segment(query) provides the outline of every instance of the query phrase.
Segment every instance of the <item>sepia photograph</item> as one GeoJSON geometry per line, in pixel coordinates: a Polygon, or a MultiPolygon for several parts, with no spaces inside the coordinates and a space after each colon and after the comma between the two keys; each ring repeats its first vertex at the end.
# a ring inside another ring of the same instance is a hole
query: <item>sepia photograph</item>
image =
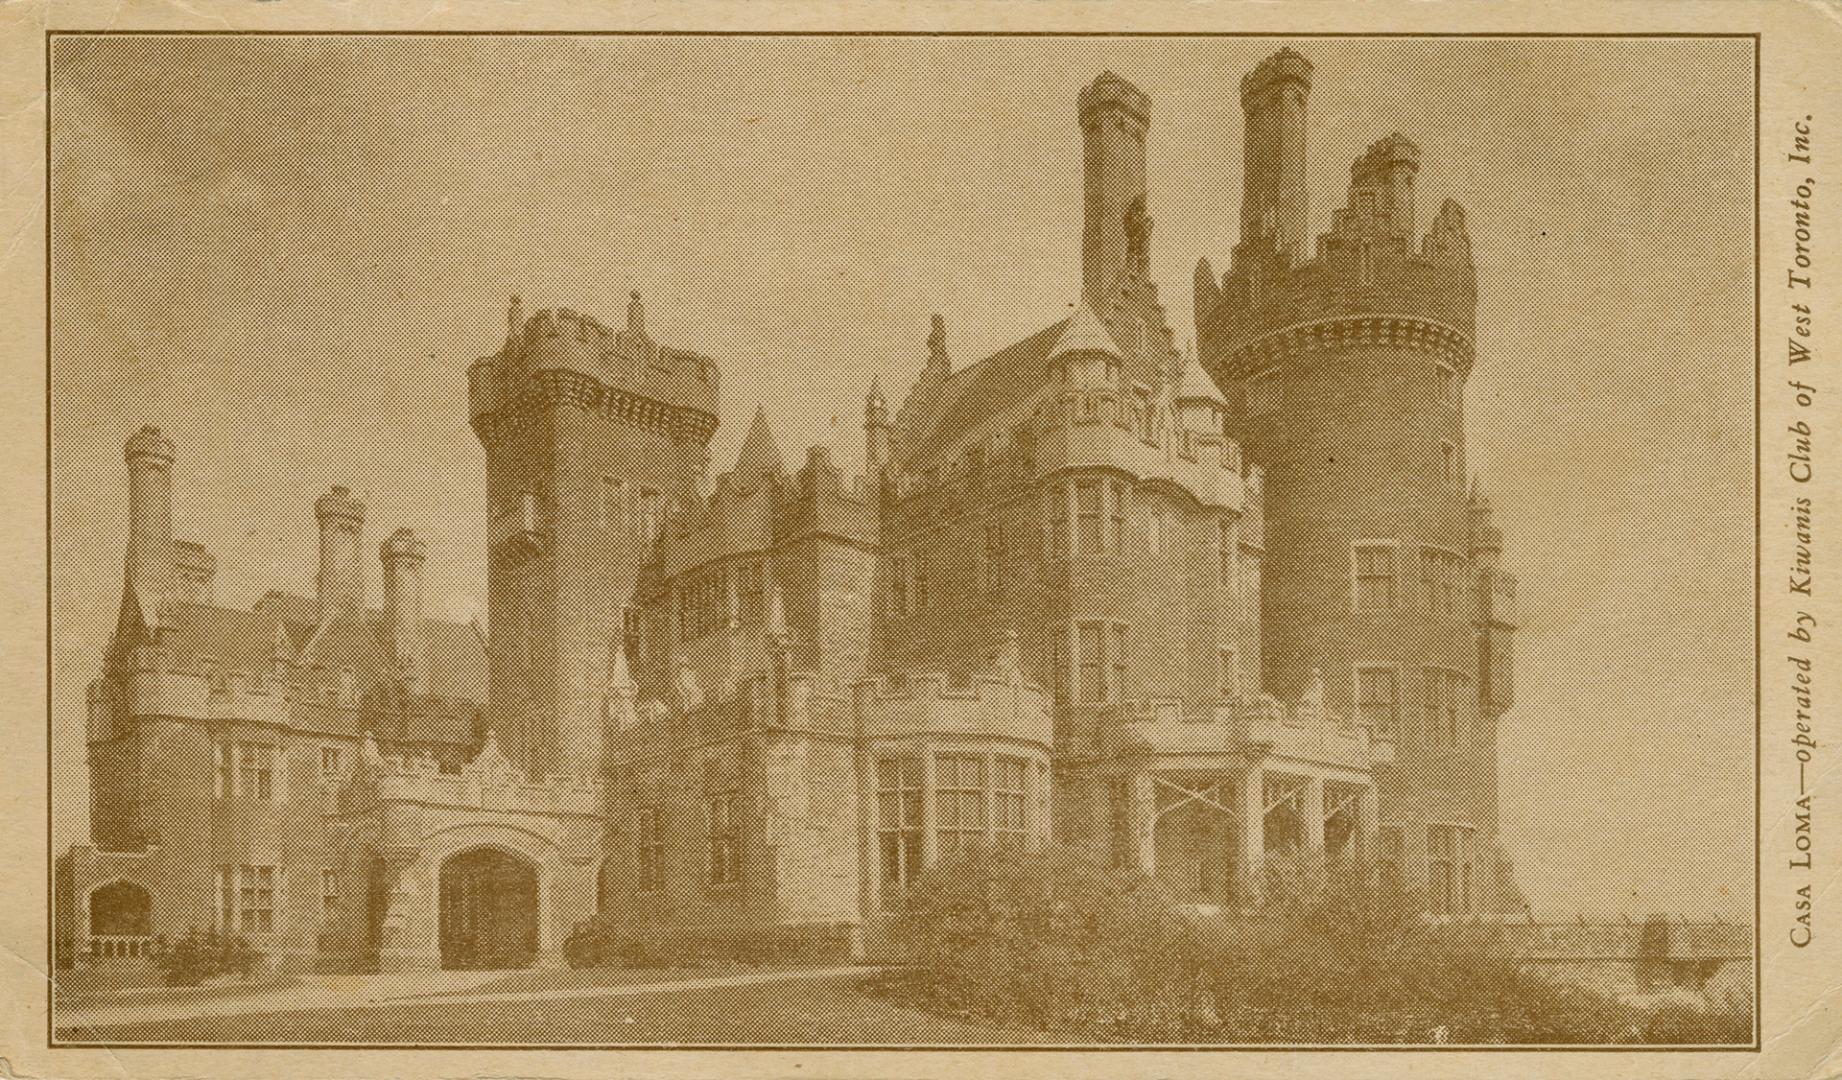
{"type": "Polygon", "coordinates": [[[1760,1038],[1757,594],[1758,40],[1753,35],[70,33],[47,36],[51,1043],[71,1047],[1511,1047],[1755,1048],[1760,1038]]]}

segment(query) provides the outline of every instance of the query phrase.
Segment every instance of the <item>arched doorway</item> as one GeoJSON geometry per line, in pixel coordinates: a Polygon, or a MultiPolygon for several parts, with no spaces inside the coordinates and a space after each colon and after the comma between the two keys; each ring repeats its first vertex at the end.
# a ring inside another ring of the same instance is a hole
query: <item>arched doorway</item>
{"type": "Polygon", "coordinates": [[[523,859],[496,848],[476,847],[455,854],[442,863],[439,875],[439,921],[441,962],[444,968],[485,969],[525,967],[534,959],[538,946],[538,870],[523,859]]]}
{"type": "Polygon", "coordinates": [[[117,881],[97,888],[91,895],[89,905],[90,935],[97,937],[145,936],[151,933],[151,901],[149,893],[139,885],[126,881],[117,881]]]}

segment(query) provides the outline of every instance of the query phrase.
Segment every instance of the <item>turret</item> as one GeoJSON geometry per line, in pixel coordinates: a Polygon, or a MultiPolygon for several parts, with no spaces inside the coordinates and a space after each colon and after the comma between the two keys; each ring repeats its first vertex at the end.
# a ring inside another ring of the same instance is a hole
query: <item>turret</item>
{"type": "Polygon", "coordinates": [[[865,410],[866,456],[867,472],[873,477],[879,476],[890,465],[893,431],[889,416],[887,402],[881,388],[879,379],[874,379],[866,401],[865,410]]]}
{"type": "Polygon", "coordinates": [[[1268,58],[1241,80],[1241,100],[1246,117],[1244,151],[1244,191],[1241,218],[1241,244],[1247,244],[1270,235],[1274,248],[1295,261],[1306,235],[1308,207],[1306,175],[1306,118],[1313,66],[1302,56],[1286,47],[1268,58]]]}
{"type": "Polygon", "coordinates": [[[363,598],[363,566],[361,554],[365,504],[353,497],[349,489],[343,486],[335,486],[315,502],[315,510],[319,528],[318,618],[322,622],[340,613],[359,610],[363,598]]]}
{"type": "Polygon", "coordinates": [[[1365,153],[1351,165],[1350,212],[1358,217],[1362,231],[1407,238],[1411,244],[1415,228],[1415,204],[1414,181],[1419,169],[1420,151],[1416,144],[1398,132],[1371,145],[1365,153]]]}
{"type": "Polygon", "coordinates": [[[411,689],[419,692],[426,689],[427,672],[426,645],[422,626],[425,543],[410,529],[399,529],[379,548],[384,574],[384,620],[385,632],[402,679],[411,689]]]}
{"type": "MultiPolygon", "coordinates": [[[[127,588],[137,593],[142,604],[158,604],[166,599],[173,587],[172,492],[171,467],[174,460],[173,443],[156,427],[148,426],[135,433],[126,443],[124,452],[129,472],[129,527],[125,575],[127,588]]],[[[157,611],[143,611],[143,617],[151,621],[157,616],[157,611]]]]}
{"type": "Polygon", "coordinates": [[[1080,93],[1078,103],[1084,150],[1083,293],[1089,305],[1103,311],[1123,275],[1147,276],[1148,241],[1151,223],[1146,211],[1145,141],[1149,122],[1150,98],[1136,86],[1108,70],[1080,93]]]}

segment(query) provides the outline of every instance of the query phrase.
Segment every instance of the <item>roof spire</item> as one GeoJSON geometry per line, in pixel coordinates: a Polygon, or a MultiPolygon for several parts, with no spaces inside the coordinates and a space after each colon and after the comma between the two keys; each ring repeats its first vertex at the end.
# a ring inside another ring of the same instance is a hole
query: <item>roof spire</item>
{"type": "Polygon", "coordinates": [[[765,480],[782,478],[785,474],[784,463],[772,433],[763,407],[758,406],[750,429],[738,454],[737,462],[732,472],[733,483],[738,490],[751,490],[765,480]]]}
{"type": "Polygon", "coordinates": [[[932,316],[931,330],[927,341],[929,352],[926,370],[929,374],[950,375],[952,371],[952,363],[946,348],[946,330],[943,316],[937,313],[932,316]]]}

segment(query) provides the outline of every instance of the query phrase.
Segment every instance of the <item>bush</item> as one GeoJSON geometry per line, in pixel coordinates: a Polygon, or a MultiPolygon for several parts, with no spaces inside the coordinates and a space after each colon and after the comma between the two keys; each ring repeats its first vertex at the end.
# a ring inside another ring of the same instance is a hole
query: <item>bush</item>
{"type": "Polygon", "coordinates": [[[208,979],[227,974],[246,980],[263,958],[241,935],[222,935],[214,928],[202,934],[195,928],[190,928],[181,938],[171,942],[163,935],[156,937],[153,943],[152,960],[166,986],[198,986],[208,979]]]}
{"type": "Polygon", "coordinates": [[[1707,1009],[1682,1004],[1646,1009],[1585,988],[1548,982],[1525,971],[1490,924],[1436,924],[1425,920],[1414,897],[1377,885],[1378,876],[1358,865],[1270,855],[1256,906],[1207,914],[1173,905],[1157,882],[1136,871],[1109,870],[1070,850],[960,856],[933,867],[913,888],[895,927],[913,966],[887,988],[926,1007],[1103,1040],[1313,1043],[1523,1043],[1744,1042],[1750,1038],[1750,1010],[1744,1005],[1707,1009]]]}
{"type": "Polygon", "coordinates": [[[1011,854],[976,852],[945,860],[923,875],[910,892],[894,931],[922,979],[916,984],[938,1007],[1046,1028],[1158,1030],[1174,1034],[1190,1024],[1201,973],[1189,928],[1175,913],[1161,885],[1146,876],[1101,866],[1066,848],[1011,854]]]}

